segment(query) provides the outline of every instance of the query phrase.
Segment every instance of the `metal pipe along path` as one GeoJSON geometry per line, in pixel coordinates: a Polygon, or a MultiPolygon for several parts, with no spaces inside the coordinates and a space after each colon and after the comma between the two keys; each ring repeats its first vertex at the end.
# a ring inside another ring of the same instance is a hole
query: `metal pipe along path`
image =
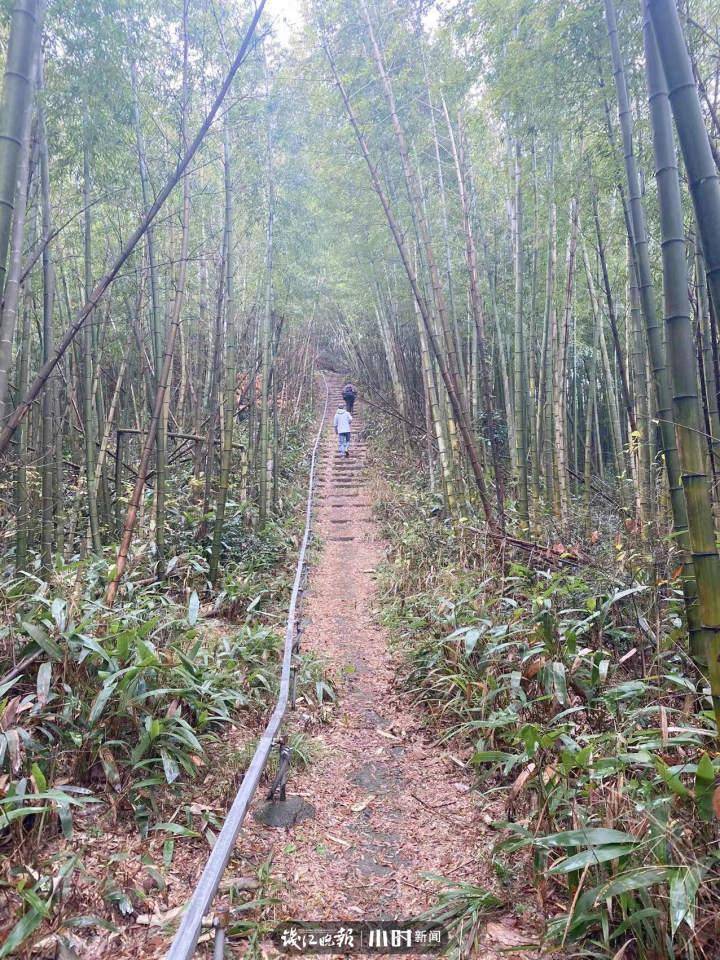
{"type": "Polygon", "coordinates": [[[278,700],[209,857],[183,916],[182,920],[165,960],[188,960],[194,954],[201,928],[203,917],[208,913],[231,855],[239,833],[287,709],[290,689],[292,660],[296,629],[296,608],[311,530],[316,457],[327,415],[329,388],[324,373],[325,397],[323,412],[312,450],[303,541],[300,548],[286,625],[284,651],[278,700]]]}

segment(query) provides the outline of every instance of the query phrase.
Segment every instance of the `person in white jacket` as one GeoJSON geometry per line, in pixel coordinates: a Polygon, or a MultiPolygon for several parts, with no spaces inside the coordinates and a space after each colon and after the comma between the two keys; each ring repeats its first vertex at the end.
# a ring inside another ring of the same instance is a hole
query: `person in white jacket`
{"type": "Polygon", "coordinates": [[[340,456],[349,457],[349,449],[351,436],[350,429],[353,418],[343,403],[338,408],[333,421],[335,431],[338,437],[338,451],[340,456]]]}

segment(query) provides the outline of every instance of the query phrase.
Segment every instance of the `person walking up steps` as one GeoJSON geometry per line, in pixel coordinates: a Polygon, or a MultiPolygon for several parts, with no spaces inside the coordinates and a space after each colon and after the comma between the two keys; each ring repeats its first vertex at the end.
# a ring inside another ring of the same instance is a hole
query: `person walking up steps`
{"type": "Polygon", "coordinates": [[[338,436],[338,451],[341,456],[349,457],[350,437],[351,439],[350,429],[353,418],[343,402],[338,408],[333,421],[335,431],[338,436]]]}
{"type": "Polygon", "coordinates": [[[345,402],[348,411],[352,416],[354,405],[354,403],[357,396],[357,392],[354,386],[350,381],[343,388],[342,396],[345,402]]]}

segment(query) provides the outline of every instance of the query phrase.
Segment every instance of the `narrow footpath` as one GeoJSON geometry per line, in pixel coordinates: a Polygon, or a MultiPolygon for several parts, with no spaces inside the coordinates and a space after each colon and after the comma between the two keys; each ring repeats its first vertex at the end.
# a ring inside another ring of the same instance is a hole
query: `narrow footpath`
{"type": "MultiPolygon", "coordinates": [[[[440,875],[448,884],[465,881],[493,887],[490,852],[496,837],[487,827],[480,794],[472,790],[470,778],[444,748],[432,742],[418,715],[395,685],[396,670],[386,637],[373,618],[376,596],[374,572],[384,553],[372,515],[373,491],[366,464],[362,400],[355,407],[350,457],[340,458],[331,422],[343,387],[339,377],[330,375],[328,415],[315,502],[315,539],[321,543],[303,603],[302,650],[311,650],[326,661],[337,685],[338,705],[330,722],[310,732],[319,743],[319,755],[304,772],[292,771],[287,795],[301,796],[315,807],[316,817],[288,829],[272,829],[249,818],[245,825],[254,855],[272,858],[272,875],[278,882],[281,916],[304,920],[413,919],[434,902],[440,875]]],[[[511,948],[528,940],[527,932],[514,928],[514,920],[494,918],[479,954],[485,959],[530,957],[511,948]]]]}

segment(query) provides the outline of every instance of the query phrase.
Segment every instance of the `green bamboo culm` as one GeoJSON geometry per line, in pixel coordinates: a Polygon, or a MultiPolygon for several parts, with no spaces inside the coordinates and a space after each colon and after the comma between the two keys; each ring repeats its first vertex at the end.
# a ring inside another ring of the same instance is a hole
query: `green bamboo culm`
{"type": "MultiPolygon", "coordinates": [[[[20,202],[14,212],[9,251],[9,261],[3,289],[3,306],[0,312],[0,419],[10,412],[11,406],[8,394],[11,368],[13,364],[13,344],[17,322],[21,285],[20,281],[24,248],[25,224],[27,213],[27,203],[20,202]]],[[[30,174],[31,132],[34,96],[31,88],[31,97],[25,114],[21,149],[19,154],[16,193],[21,198],[27,197],[30,174]]],[[[42,31],[43,10],[38,10],[37,33],[42,31]]],[[[36,77],[39,44],[36,43],[33,73],[36,77]]]]}
{"type": "MultiPolygon", "coordinates": [[[[689,313],[684,240],[681,248],[676,238],[683,237],[682,214],[669,118],[668,101],[673,115],[684,159],[698,226],[706,256],[710,292],[715,304],[720,304],[720,184],[710,148],[688,54],[674,0],[649,0],[647,8],[660,60],[653,76],[653,90],[659,92],[651,99],[655,132],[658,190],[662,184],[661,209],[663,216],[663,260],[666,282],[666,309],[671,346],[674,385],[677,399],[685,392],[695,396],[694,405],[697,409],[696,385],[691,353],[675,355],[675,328],[684,329],[683,312],[689,313]]],[[[695,454],[690,437],[700,438],[688,422],[680,433],[681,455],[696,456],[698,461],[683,464],[684,477],[701,620],[704,632],[712,698],[717,727],[720,731],[720,563],[715,542],[715,534],[702,449],[695,454]]],[[[649,58],[649,73],[653,67],[654,44],[649,58]]],[[[684,397],[687,412],[691,401],[684,397]]]]}
{"type": "Polygon", "coordinates": [[[18,170],[26,112],[30,108],[33,86],[33,69],[37,31],[38,0],[18,0],[13,9],[0,108],[0,293],[4,290],[7,259],[10,239],[18,170]]]}
{"type": "MultiPolygon", "coordinates": [[[[93,393],[93,330],[89,319],[82,327],[83,414],[85,447],[85,462],[90,538],[91,549],[98,555],[102,553],[102,541],[100,531],[95,484],[94,484],[96,453],[95,446],[97,431],[93,393]]],[[[86,104],[83,111],[83,202],[84,206],[83,223],[84,293],[86,301],[90,299],[93,288],[92,259],[92,222],[91,211],[89,122],[86,104]]]]}
{"type": "MultiPolygon", "coordinates": [[[[670,107],[665,79],[659,60],[654,35],[645,4],[645,14],[643,26],[647,83],[661,223],[665,324],[673,392],[673,409],[683,485],[686,501],[691,552],[697,581],[703,578],[697,571],[709,560],[716,565],[720,562],[715,545],[713,512],[707,468],[706,447],[703,437],[703,423],[697,388],[695,346],[692,328],[682,202],[670,107]]],[[[690,628],[690,652],[696,660],[703,661],[711,634],[703,630],[690,628]]]]}
{"type": "MultiPolygon", "coordinates": [[[[266,278],[264,310],[260,330],[261,376],[261,398],[259,432],[259,520],[261,527],[265,525],[268,517],[270,495],[275,467],[271,450],[270,435],[270,381],[272,374],[273,277],[274,231],[273,133],[272,126],[271,106],[268,101],[266,123],[266,186],[268,206],[266,232],[266,278]]],[[[269,87],[266,62],[266,96],[268,96],[269,87]]]]}
{"type": "Polygon", "coordinates": [[[233,214],[229,122],[226,115],[224,129],[225,247],[226,294],[225,298],[226,308],[225,339],[226,344],[224,416],[221,459],[216,505],[211,556],[209,567],[209,577],[212,584],[217,581],[231,465],[235,408],[237,340],[237,325],[234,276],[234,259],[232,221],[233,214]]]}
{"type": "MultiPolygon", "coordinates": [[[[55,521],[54,512],[55,505],[54,488],[57,471],[54,460],[55,446],[55,395],[58,387],[57,379],[54,375],[50,380],[42,398],[42,411],[41,510],[41,568],[43,575],[48,576],[52,568],[52,552],[55,521]]],[[[50,244],[46,242],[42,254],[43,268],[43,317],[42,336],[43,362],[47,361],[53,350],[53,319],[55,276],[50,244]]],[[[38,137],[39,143],[42,234],[45,242],[51,233],[50,183],[48,149],[45,125],[45,114],[42,96],[38,104],[38,137]]],[[[42,93],[42,66],[39,67],[39,89],[42,93]]]]}
{"type": "Polygon", "coordinates": [[[528,476],[527,459],[527,432],[528,420],[526,408],[526,386],[524,366],[523,293],[522,212],[521,175],[520,163],[521,148],[518,140],[514,146],[514,204],[513,208],[514,264],[515,271],[514,282],[515,301],[514,306],[514,401],[517,480],[517,506],[520,531],[527,532],[529,524],[528,476]]]}
{"type": "MultiPolygon", "coordinates": [[[[16,530],[15,564],[18,571],[25,570],[28,562],[28,530],[30,522],[29,497],[27,474],[29,439],[29,422],[23,421],[18,431],[18,465],[15,477],[15,505],[17,521],[16,530]]],[[[22,325],[19,346],[20,360],[19,369],[18,388],[23,396],[29,384],[31,317],[29,294],[26,290],[22,310],[22,325]]]]}
{"type": "Polygon", "coordinates": [[[457,509],[457,497],[456,482],[441,411],[434,358],[431,352],[427,334],[416,302],[415,311],[423,370],[424,384],[440,464],[445,506],[448,515],[453,516],[457,509]]]}
{"type": "Polygon", "coordinates": [[[605,0],[606,19],[618,102],[618,112],[622,135],[624,159],[630,202],[630,223],[628,227],[632,247],[655,390],[656,405],[673,519],[673,533],[680,551],[683,565],[682,583],[689,635],[694,637],[702,628],[701,617],[696,600],[697,595],[688,528],[687,510],[681,475],[672,410],[672,393],[662,330],[656,311],[648,248],[647,232],[638,171],[633,150],[632,135],[632,121],[624,68],[619,45],[614,0],[605,0]]]}

